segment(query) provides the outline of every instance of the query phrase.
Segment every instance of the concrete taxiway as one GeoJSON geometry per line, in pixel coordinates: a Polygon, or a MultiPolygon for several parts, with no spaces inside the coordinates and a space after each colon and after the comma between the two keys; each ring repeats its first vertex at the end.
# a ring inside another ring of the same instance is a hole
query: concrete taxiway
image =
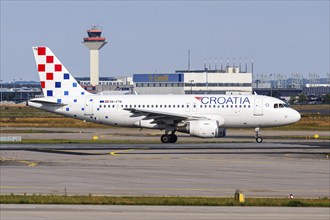
{"type": "Polygon", "coordinates": [[[178,206],[173,207],[165,206],[101,206],[97,205],[93,206],[87,205],[76,205],[72,206],[62,205],[0,205],[1,213],[1,220],[18,219],[30,220],[49,219],[77,219],[81,220],[100,219],[98,220],[107,219],[127,220],[130,219],[141,220],[176,219],[191,220],[204,219],[214,220],[217,219],[224,219],[233,220],[244,219],[263,220],[267,219],[278,220],[288,219],[293,220],[329,220],[329,208],[309,208],[269,207],[192,207],[186,206],[182,207],[178,206]]]}
{"type": "Polygon", "coordinates": [[[0,148],[1,173],[0,186],[1,194],[24,194],[78,194],[111,195],[190,196],[233,196],[236,189],[241,189],[247,197],[286,197],[291,193],[297,197],[317,198],[322,197],[330,197],[329,181],[330,171],[330,162],[328,157],[330,150],[327,142],[283,143],[220,143],[162,144],[64,144],[42,145],[2,144],[0,148]]]}

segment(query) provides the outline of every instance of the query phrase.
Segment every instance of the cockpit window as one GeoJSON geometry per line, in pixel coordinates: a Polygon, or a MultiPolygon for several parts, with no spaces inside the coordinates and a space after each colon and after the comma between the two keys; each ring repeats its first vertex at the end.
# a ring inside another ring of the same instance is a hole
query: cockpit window
{"type": "Polygon", "coordinates": [[[275,103],[274,106],[274,108],[288,108],[289,107],[288,104],[284,103],[275,103]]]}

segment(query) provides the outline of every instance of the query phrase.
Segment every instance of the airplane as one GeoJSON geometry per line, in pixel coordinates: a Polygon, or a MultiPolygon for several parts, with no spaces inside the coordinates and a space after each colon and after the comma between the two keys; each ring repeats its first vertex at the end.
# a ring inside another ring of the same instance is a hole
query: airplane
{"type": "Polygon", "coordinates": [[[160,138],[162,143],[174,143],[178,140],[176,132],[188,133],[192,136],[203,138],[211,138],[226,137],[226,128],[255,128],[256,136],[256,142],[261,143],[263,139],[260,132],[260,128],[283,126],[295,123],[300,120],[301,116],[297,111],[291,108],[284,102],[276,98],[254,94],[232,95],[210,95],[204,94],[192,95],[105,95],[93,94],[84,90],[70,73],[48,47],[42,46],[37,47],[33,47],[33,51],[36,62],[44,97],[40,98],[34,98],[27,101],[27,105],[32,107],[59,114],[64,116],[96,123],[115,126],[143,128],[164,130],[166,132],[160,138]]]}

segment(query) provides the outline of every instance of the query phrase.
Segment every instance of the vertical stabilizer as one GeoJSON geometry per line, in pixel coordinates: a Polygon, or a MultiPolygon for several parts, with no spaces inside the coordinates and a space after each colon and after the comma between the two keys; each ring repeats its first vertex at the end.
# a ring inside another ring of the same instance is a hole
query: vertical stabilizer
{"type": "Polygon", "coordinates": [[[33,47],[33,51],[35,58],[39,75],[40,81],[44,96],[47,97],[72,96],[79,96],[90,95],[92,94],[86,91],[79,85],[75,79],[62,64],[53,53],[49,48],[41,46],[37,47],[33,47]]]}

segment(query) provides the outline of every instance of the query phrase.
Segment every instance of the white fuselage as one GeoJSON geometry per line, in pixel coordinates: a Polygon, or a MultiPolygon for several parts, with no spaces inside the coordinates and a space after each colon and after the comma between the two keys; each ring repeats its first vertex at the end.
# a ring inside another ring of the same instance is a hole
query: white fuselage
{"type": "Polygon", "coordinates": [[[300,114],[296,111],[286,106],[284,102],[278,99],[266,96],[252,95],[119,95],[115,96],[109,95],[88,95],[90,96],[64,97],[51,97],[47,99],[59,100],[64,105],[56,105],[34,102],[35,98],[29,101],[27,105],[66,116],[101,124],[131,127],[136,127],[160,129],[165,129],[160,124],[152,123],[153,119],[146,119],[145,115],[139,115],[131,113],[128,109],[133,109],[149,111],[167,114],[183,115],[189,117],[203,117],[211,119],[221,117],[224,121],[221,127],[226,128],[265,127],[283,126],[297,122],[300,118],[300,114]]]}

